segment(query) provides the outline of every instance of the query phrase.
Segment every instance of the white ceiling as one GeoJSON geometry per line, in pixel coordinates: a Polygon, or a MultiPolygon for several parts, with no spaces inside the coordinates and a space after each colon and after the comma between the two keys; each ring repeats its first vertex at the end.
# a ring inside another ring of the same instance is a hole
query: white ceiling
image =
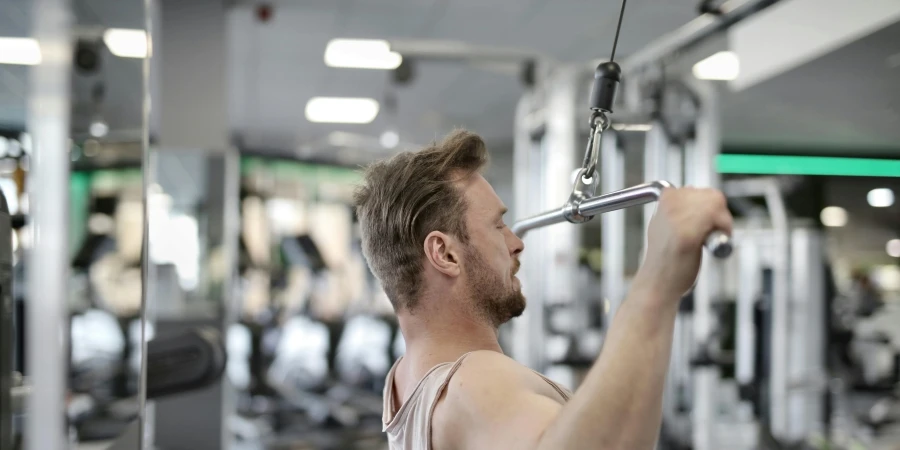
{"type": "MultiPolygon", "coordinates": [[[[418,63],[413,84],[393,89],[397,97],[398,115],[381,114],[373,124],[365,126],[325,126],[308,123],[302,114],[306,101],[314,95],[383,97],[391,89],[386,72],[327,68],[322,61],[325,44],[334,37],[461,40],[471,44],[514,47],[551,55],[561,60],[582,61],[609,54],[618,8],[618,1],[554,0],[389,0],[374,2],[341,0],[313,2],[277,1],[273,19],[266,24],[256,21],[252,6],[237,7],[232,16],[232,92],[236,93],[232,122],[252,147],[291,147],[338,129],[377,135],[389,126],[398,126],[406,141],[425,142],[457,125],[471,128],[492,140],[511,140],[515,105],[523,89],[517,78],[450,63],[418,63]]],[[[665,2],[634,0],[629,3],[620,44],[621,55],[636,50],[658,36],[679,27],[694,16],[695,0],[672,0],[665,2]]]]}
{"type": "Polygon", "coordinates": [[[900,23],[895,23],[847,45],[831,53],[740,93],[726,95],[724,117],[726,138],[729,143],[751,147],[778,147],[789,150],[798,148],[808,152],[865,153],[875,155],[900,155],[900,23]]]}
{"type": "MultiPolygon", "coordinates": [[[[517,78],[450,63],[418,63],[412,85],[392,88],[388,72],[326,68],[322,57],[327,40],[338,37],[459,40],[474,44],[516,47],[546,54],[562,61],[582,61],[605,56],[609,51],[619,5],[618,0],[591,1],[585,0],[318,0],[311,1],[283,0],[274,2],[274,16],[264,24],[255,18],[255,2],[239,2],[231,12],[229,67],[232,127],[250,148],[290,151],[337,130],[376,136],[388,128],[398,128],[404,142],[424,143],[458,125],[471,128],[497,143],[508,143],[512,137],[514,108],[523,88],[517,78]],[[302,111],[311,96],[368,96],[381,100],[390,92],[396,93],[397,114],[384,110],[371,125],[323,125],[306,122],[302,111]]],[[[900,68],[891,68],[886,61],[900,50],[900,25],[895,25],[817,60],[738,94],[727,94],[723,100],[725,143],[750,147],[818,149],[842,152],[885,152],[894,154],[900,151],[900,68]]],[[[76,129],[85,129],[93,112],[89,100],[90,86],[99,81],[108,85],[103,113],[114,131],[140,127],[141,61],[116,58],[106,53],[99,75],[76,74],[73,91],[76,129]]],[[[658,37],[685,24],[695,16],[697,0],[632,0],[627,7],[618,54],[624,57],[658,37]]],[[[143,27],[142,0],[74,0],[75,16],[77,24],[133,28],[143,27]]],[[[0,65],[0,127],[24,124],[28,68],[0,65]]],[[[29,0],[0,0],[0,35],[27,36],[31,5],[29,0]]]]}

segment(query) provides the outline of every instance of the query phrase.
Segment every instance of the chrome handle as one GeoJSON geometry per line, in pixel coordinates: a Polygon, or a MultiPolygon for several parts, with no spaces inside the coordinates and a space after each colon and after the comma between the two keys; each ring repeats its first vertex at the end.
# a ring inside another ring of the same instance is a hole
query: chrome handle
{"type": "MultiPolygon", "coordinates": [[[[573,221],[571,217],[577,217],[589,219],[596,215],[653,202],[659,199],[664,189],[674,187],[670,182],[660,180],[585,199],[579,203],[569,202],[561,208],[550,211],[515,222],[511,228],[516,235],[522,237],[530,230],[568,221],[574,223],[581,223],[585,220],[573,221]]],[[[717,258],[727,258],[732,253],[733,247],[731,237],[720,231],[714,231],[706,238],[704,246],[717,258]]]]}

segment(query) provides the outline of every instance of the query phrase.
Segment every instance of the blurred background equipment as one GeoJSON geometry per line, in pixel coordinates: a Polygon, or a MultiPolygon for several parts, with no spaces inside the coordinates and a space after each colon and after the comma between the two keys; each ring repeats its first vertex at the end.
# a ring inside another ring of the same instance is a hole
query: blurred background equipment
{"type": "Polygon", "coordinates": [[[13,444],[13,429],[12,402],[11,394],[13,386],[13,380],[15,351],[14,346],[16,331],[12,290],[13,282],[12,276],[13,258],[11,215],[4,193],[0,192],[0,448],[11,448],[13,444]]]}

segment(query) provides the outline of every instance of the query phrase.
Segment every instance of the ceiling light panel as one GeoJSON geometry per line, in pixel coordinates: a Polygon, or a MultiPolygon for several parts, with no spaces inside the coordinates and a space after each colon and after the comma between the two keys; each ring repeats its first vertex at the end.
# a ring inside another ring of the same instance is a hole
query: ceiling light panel
{"type": "Polygon", "coordinates": [[[376,100],[369,98],[327,97],[316,97],[309,100],[305,109],[305,116],[310,122],[321,123],[366,124],[373,122],[379,111],[379,104],[376,100]]]}
{"type": "Polygon", "coordinates": [[[103,37],[104,43],[113,55],[126,58],[146,58],[148,54],[148,41],[146,31],[138,29],[124,29],[110,28],[105,31],[103,37]]]}
{"type": "Polygon", "coordinates": [[[738,78],[740,71],[740,65],[738,57],[734,52],[724,51],[715,54],[697,63],[693,67],[692,72],[695,77],[702,80],[734,80],[738,78]]]}
{"type": "Polygon", "coordinates": [[[399,53],[391,51],[389,43],[383,40],[355,39],[333,39],[326,46],[324,61],[330,67],[389,70],[396,69],[402,62],[402,57],[399,53]]]}
{"type": "Polygon", "coordinates": [[[41,61],[41,51],[37,40],[29,38],[11,37],[0,37],[0,64],[25,65],[38,65],[41,61]]]}

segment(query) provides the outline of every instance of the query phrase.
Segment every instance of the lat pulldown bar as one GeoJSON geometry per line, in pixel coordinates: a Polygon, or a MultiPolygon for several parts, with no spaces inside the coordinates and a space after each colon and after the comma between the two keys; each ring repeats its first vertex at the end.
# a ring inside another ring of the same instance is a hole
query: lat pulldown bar
{"type": "MultiPolygon", "coordinates": [[[[621,79],[621,69],[614,59],[616,46],[625,2],[623,3],[610,61],[599,64],[595,71],[590,100],[590,125],[591,131],[582,167],[577,173],[572,193],[562,208],[549,211],[515,222],[511,228],[514,233],[521,237],[530,230],[566,221],[573,223],[583,223],[589,221],[596,215],[657,201],[665,188],[674,187],[670,182],[660,180],[597,196],[596,190],[599,183],[597,167],[599,160],[602,133],[608,128],[610,122],[606,114],[612,114],[612,108],[621,79]]],[[[707,238],[704,245],[715,256],[721,258],[728,257],[732,251],[732,245],[730,237],[719,231],[714,231],[707,238]]]]}

